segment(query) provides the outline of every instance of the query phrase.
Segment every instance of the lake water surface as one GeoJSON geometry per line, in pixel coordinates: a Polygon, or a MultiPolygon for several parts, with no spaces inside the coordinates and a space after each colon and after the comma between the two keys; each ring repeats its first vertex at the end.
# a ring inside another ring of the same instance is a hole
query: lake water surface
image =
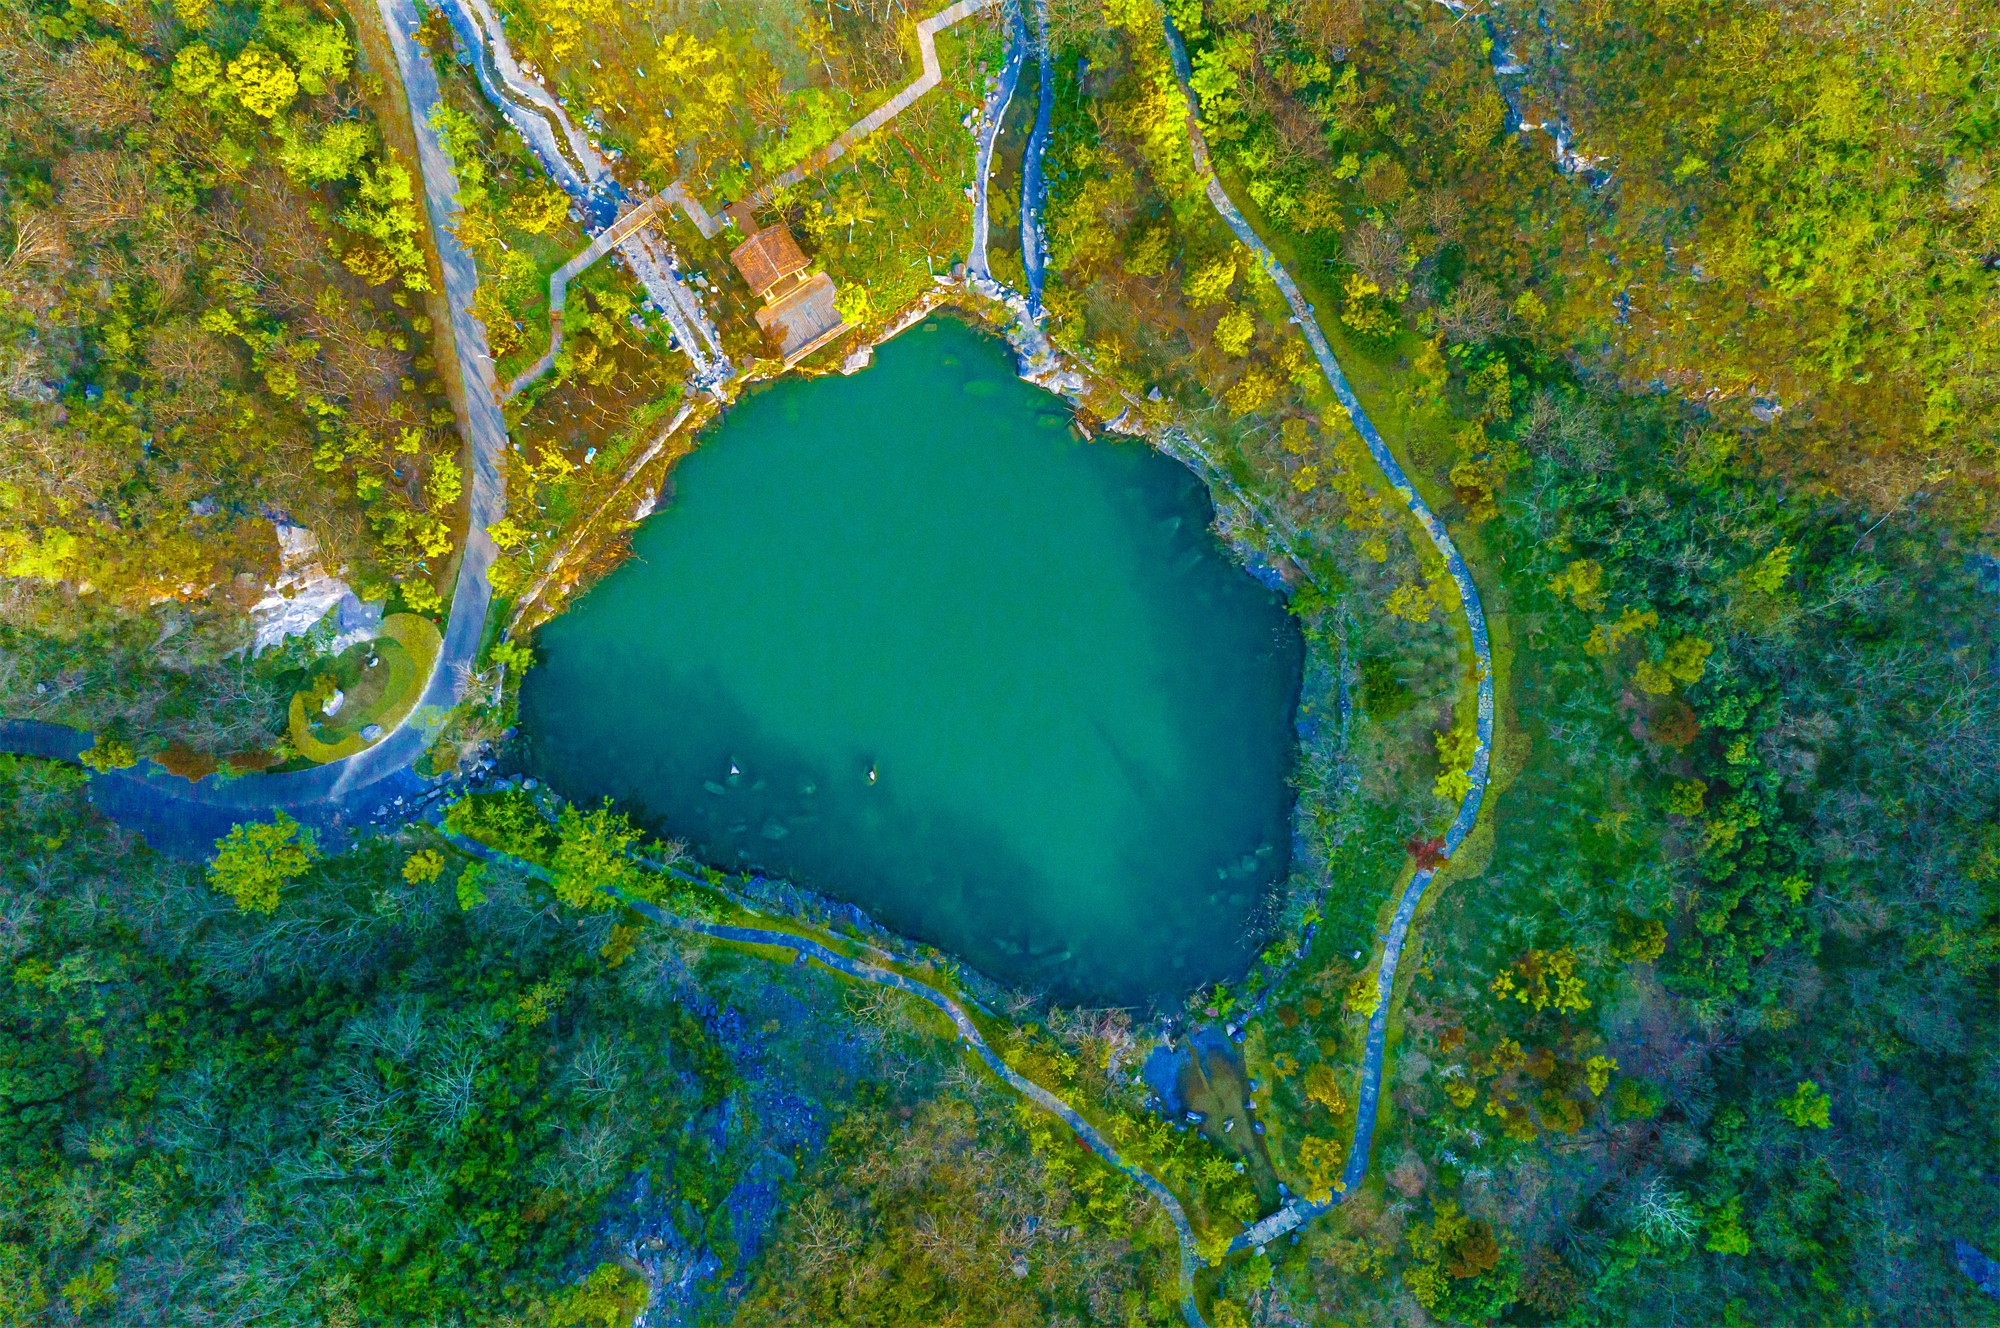
{"type": "Polygon", "coordinates": [[[633,537],[635,555],[540,632],[521,707],[536,770],[572,799],[613,798],[639,820],[724,867],[758,868],[858,904],[884,924],[955,953],[999,979],[1072,999],[1143,1005],[1243,971],[1249,915],[1288,868],[1289,774],[1302,644],[1278,597],[1227,559],[1210,531],[1207,493],[1187,470],[1136,442],[1078,442],[1064,402],[1018,380],[1005,345],[953,321],[934,319],[879,349],[877,364],[854,377],[784,382],[741,403],[673,473],[673,490],[633,537]]]}

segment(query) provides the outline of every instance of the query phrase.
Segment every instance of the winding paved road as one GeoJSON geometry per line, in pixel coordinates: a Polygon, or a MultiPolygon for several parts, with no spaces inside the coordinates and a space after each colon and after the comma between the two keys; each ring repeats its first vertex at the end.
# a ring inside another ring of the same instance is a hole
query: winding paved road
{"type": "MultiPolygon", "coordinates": [[[[280,809],[314,826],[341,825],[366,815],[366,805],[420,793],[424,786],[409,769],[433,737],[423,712],[456,703],[483,630],[490,594],[486,576],[495,552],[484,528],[504,513],[504,486],[496,461],[507,443],[483,329],[471,315],[477,273],[446,225],[455,211],[455,181],[429,119],[439,95],[433,71],[409,38],[418,23],[411,0],[379,0],[409,98],[433,228],[444,272],[467,399],[473,458],[470,531],[439,661],[413,718],[358,756],[302,773],[188,783],[151,765],[92,775],[92,800],[111,818],[139,831],[161,850],[203,857],[231,824],[280,809]]],[[[1475,824],[1488,778],[1493,715],[1490,648],[1481,603],[1469,570],[1442,524],[1419,496],[1349,386],[1316,319],[1294,282],[1230,200],[1215,175],[1201,131],[1184,46],[1168,19],[1165,31],[1185,98],[1190,146],[1209,199],[1233,232],[1261,261],[1290,306],[1329,384],[1382,470],[1445,561],[1459,592],[1479,667],[1477,747],[1469,791],[1444,838],[1445,856],[1455,851],[1475,824]]],[[[738,927],[679,916],[633,899],[632,906],[664,925],[727,941],[782,947],[854,979],[896,988],[931,1003],[949,1018],[968,1047],[1013,1089],[1062,1120],[1088,1148],[1162,1202],[1180,1238],[1183,1314],[1192,1328],[1204,1328],[1192,1290],[1199,1259],[1186,1213],[1167,1185],[1128,1160],[1071,1106],[1004,1064],[961,1004],[940,990],[884,967],[852,959],[817,941],[783,931],[738,927]]],[[[1403,893],[1385,940],[1374,1011],[1368,1027],[1355,1131],[1340,1192],[1327,1205],[1296,1200],[1235,1237],[1232,1252],[1261,1246],[1330,1209],[1365,1178],[1379,1103],[1387,1021],[1398,963],[1411,922],[1436,872],[1420,867],[1403,893]]],[[[89,736],[58,726],[0,719],[0,750],[73,761],[89,736]]],[[[1023,164],[1023,258],[1039,258],[1039,141],[1023,164]]],[[[982,204],[998,113],[981,138],[976,204],[982,204]]],[[[1036,140],[1045,139],[1050,112],[1051,76],[1045,48],[1036,140]]],[[[1008,70],[1018,77],[1024,35],[1011,25],[1008,70]]],[[[1033,309],[1039,309],[1039,260],[1029,265],[1033,309]]],[[[491,858],[494,852],[461,840],[470,849],[491,858]]],[[[1008,97],[1014,80],[1002,72],[1008,97]]]]}
{"type": "MultiPolygon", "coordinates": [[[[1201,131],[1186,49],[1169,16],[1162,19],[1185,103],[1187,130],[1195,164],[1211,204],[1242,243],[1257,255],[1291,308],[1329,384],[1387,479],[1443,558],[1460,595],[1479,672],[1477,730],[1478,746],[1470,771],[1471,785],[1444,838],[1444,857],[1454,853],[1475,825],[1489,776],[1494,700],[1490,646],[1481,600],[1466,563],[1440,521],[1417,492],[1355,395],[1309,305],[1285,269],[1232,203],[1216,175],[1201,131]]],[[[1420,867],[1402,894],[1386,937],[1377,983],[1377,1005],[1368,1025],[1354,1137],[1343,1173],[1343,1187],[1328,1204],[1311,1204],[1300,1198],[1244,1232],[1232,1244],[1232,1251],[1263,1245],[1332,1208],[1366,1176],[1379,1103],[1387,1024],[1397,967],[1412,919],[1436,873],[1433,867],[1420,867]]]]}
{"type": "MultiPolygon", "coordinates": [[[[409,37],[419,22],[410,0],[379,0],[408,99],[430,220],[443,275],[466,404],[470,457],[468,529],[441,651],[416,707],[402,724],[360,754],[305,771],[234,778],[214,774],[196,783],[169,774],[153,763],[91,775],[90,796],[105,816],[141,833],[154,848],[182,857],[206,857],[217,839],[239,821],[268,818],[277,810],[315,828],[334,829],[364,820],[380,805],[420,796],[427,786],[410,768],[431,743],[442,714],[459,701],[483,633],[490,601],[488,573],[496,552],[485,528],[505,514],[505,487],[499,459],[507,444],[507,429],[498,407],[484,327],[471,315],[477,280],[472,260],[450,231],[457,189],[449,161],[428,121],[439,96],[434,70],[409,37]]],[[[90,744],[90,736],[56,725],[0,720],[0,748],[70,760],[90,744]]]]}

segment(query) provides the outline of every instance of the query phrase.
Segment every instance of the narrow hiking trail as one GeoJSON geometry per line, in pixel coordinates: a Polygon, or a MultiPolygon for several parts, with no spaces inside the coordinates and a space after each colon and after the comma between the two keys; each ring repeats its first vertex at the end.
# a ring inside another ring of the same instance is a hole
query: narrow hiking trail
{"type": "MultiPolygon", "coordinates": [[[[505,396],[512,398],[552,369],[563,341],[563,314],[568,283],[611,249],[621,248],[675,330],[676,340],[693,363],[695,387],[716,392],[734,374],[711,321],[645,230],[658,214],[678,204],[705,239],[719,235],[724,223],[708,211],[680,179],[621,215],[550,277],[548,303],[551,331],[550,349],[509,383],[505,396]],[[708,342],[713,357],[704,353],[688,326],[708,342]]],[[[590,140],[577,131],[557,102],[516,64],[500,24],[483,0],[443,0],[461,37],[477,54],[475,65],[482,89],[523,136],[553,178],[586,209],[607,198],[613,214],[627,196],[590,140]],[[588,163],[588,179],[577,170],[577,161],[588,163]]],[[[962,0],[915,23],[921,73],[882,104],[855,121],[831,142],[720,211],[746,233],[754,229],[754,216],[779,192],[817,173],[885,126],[943,81],[935,34],[995,4],[998,0],[962,0]]],[[[1048,75],[1044,70],[1045,119],[1048,75]]]]}
{"type": "MultiPolygon", "coordinates": [[[[409,37],[417,23],[412,0],[378,0],[403,76],[419,144],[427,204],[444,269],[468,403],[472,408],[473,520],[440,659],[416,715],[454,704],[478,646],[491,593],[485,577],[494,553],[483,529],[505,511],[497,460],[507,441],[483,330],[470,315],[478,276],[446,226],[456,209],[452,170],[428,118],[440,95],[430,65],[409,37]]],[[[366,803],[437,796],[409,768],[430,742],[432,728],[416,717],[358,756],[304,773],[191,784],[150,767],[92,775],[92,799],[112,818],[145,834],[158,847],[204,852],[235,821],[279,808],[314,826],[348,824],[364,815],[366,803]]],[[[1186,127],[1196,167],[1212,205],[1246,247],[1256,254],[1287,301],[1327,380],[1389,482],[1442,556],[1458,589],[1478,667],[1478,742],[1469,791],[1444,838],[1445,857],[1457,849],[1475,824],[1488,778],[1494,703],[1489,641],[1477,588],[1454,542],[1411,484],[1351,389],[1315,317],[1290,276],[1232,203],[1215,175],[1199,125],[1185,48],[1168,20],[1165,33],[1186,102],[1186,127]]],[[[779,947],[855,980],[894,988],[928,1002],[948,1017],[965,1046],[1013,1090],[1063,1121],[1084,1146],[1160,1201],[1179,1235],[1182,1309],[1190,1328],[1206,1328],[1194,1297],[1194,1276],[1202,1264],[1186,1211],[1165,1183],[1127,1159],[1075,1108],[1004,1064],[961,1002],[935,986],[789,931],[733,926],[673,915],[641,900],[630,905],[661,924],[731,943],[779,947]]],[[[1339,1192],[1325,1205],[1296,1199],[1233,1238],[1231,1253],[1263,1246],[1329,1210],[1366,1178],[1380,1094],[1390,1001],[1409,927],[1436,871],[1421,866],[1403,891],[1387,932],[1365,1046],[1355,1132],[1339,1192]]],[[[983,225],[994,138],[1028,52],[1029,38],[1019,6],[1006,4],[1007,57],[979,140],[975,186],[975,281],[994,286],[984,267],[983,225]]],[[[62,727],[0,720],[0,750],[73,761],[89,736],[62,727]]],[[[1038,291],[1040,156],[1031,146],[1022,167],[1023,264],[1038,291]]],[[[1189,439],[1169,439],[1208,480],[1228,479],[1189,439]]],[[[601,239],[606,250],[651,220],[629,214],[601,239]]],[[[1040,52],[1044,99],[1037,116],[1036,138],[1047,138],[1049,73],[1046,49],[1040,52]]],[[[1037,297],[1025,324],[1040,343],[1037,297]]],[[[647,202],[649,209],[690,201],[662,194],[647,202]]],[[[935,17],[987,8],[986,2],[956,5],[935,17]]],[[[1225,486],[1253,512],[1262,509],[1232,485],[1225,486]]],[[[554,140],[554,119],[535,116],[554,140]]]]}
{"type": "MultiPolygon", "coordinates": [[[[1245,247],[1255,253],[1286,300],[1329,385],[1390,484],[1444,560],[1460,596],[1477,668],[1477,748],[1469,774],[1470,787],[1445,835],[1441,853],[1447,858],[1458,849],[1476,822],[1489,776],[1494,710],[1494,694],[1490,645],[1482,603],[1468,566],[1443,525],[1420,496],[1368,416],[1341,369],[1314,313],[1290,276],[1231,201],[1215,173],[1200,125],[1186,48],[1169,15],[1162,20],[1185,104],[1186,127],[1195,167],[1213,207],[1245,247]]],[[[1434,866],[1419,866],[1402,894],[1384,940],[1375,1008],[1368,1023],[1355,1128],[1339,1191],[1324,1205],[1296,1199],[1240,1234],[1231,1245],[1232,1251],[1257,1247],[1290,1232],[1338,1203],[1366,1177],[1379,1103],[1388,1021],[1397,968],[1412,920],[1437,872],[1434,866]]]]}

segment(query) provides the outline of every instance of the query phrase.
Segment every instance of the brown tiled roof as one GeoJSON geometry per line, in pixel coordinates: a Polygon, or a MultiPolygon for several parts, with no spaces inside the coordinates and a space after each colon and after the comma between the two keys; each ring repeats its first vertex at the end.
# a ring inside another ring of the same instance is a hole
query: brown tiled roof
{"type": "Polygon", "coordinates": [[[787,228],[780,223],[756,232],[730,254],[731,260],[754,292],[760,298],[785,279],[804,270],[809,264],[787,228]]]}

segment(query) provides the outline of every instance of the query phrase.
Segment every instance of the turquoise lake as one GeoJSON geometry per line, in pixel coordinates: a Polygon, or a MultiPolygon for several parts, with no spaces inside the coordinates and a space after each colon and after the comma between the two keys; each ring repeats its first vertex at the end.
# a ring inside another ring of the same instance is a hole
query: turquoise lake
{"type": "Polygon", "coordinates": [[[688,840],[707,862],[780,876],[860,906],[883,924],[952,952],[1002,981],[1077,1002],[1174,1004],[1200,982],[1240,975],[1250,956],[1247,923],[1289,866],[1293,726],[1303,646],[1280,597],[1232,562],[1213,536],[1207,491],[1185,468],[1136,441],[1079,441],[1063,401],[1019,380],[1005,345],[954,321],[933,318],[879,349],[876,364],[853,377],[786,381],[741,401],[676,469],[658,510],[633,535],[634,556],[541,630],[521,701],[532,769],[569,798],[608,797],[658,834],[688,840]]]}

